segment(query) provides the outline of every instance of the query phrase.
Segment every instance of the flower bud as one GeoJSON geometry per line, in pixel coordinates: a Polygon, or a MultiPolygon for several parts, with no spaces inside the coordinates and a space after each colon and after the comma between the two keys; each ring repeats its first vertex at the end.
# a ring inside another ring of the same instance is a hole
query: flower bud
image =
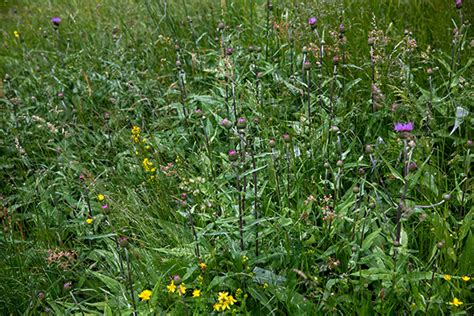
{"type": "Polygon", "coordinates": [[[220,31],[224,30],[225,26],[224,21],[223,23],[222,21],[218,23],[218,28],[220,31]]]}
{"type": "Polygon", "coordinates": [[[234,48],[228,47],[226,50],[226,54],[227,56],[231,56],[232,55],[234,50],[232,49],[234,48]]]}
{"type": "Polygon", "coordinates": [[[339,31],[342,35],[343,34],[345,33],[345,27],[343,23],[341,23],[339,27],[339,31]]]}
{"type": "Polygon", "coordinates": [[[342,167],[344,164],[343,160],[339,160],[336,162],[336,166],[338,167],[342,167]]]}
{"type": "Polygon", "coordinates": [[[182,278],[178,275],[174,275],[172,279],[173,280],[175,284],[180,284],[182,282],[182,278]]]}
{"type": "Polygon", "coordinates": [[[247,125],[247,121],[246,119],[241,117],[242,118],[238,118],[237,121],[236,125],[238,129],[245,129],[247,125]]]}
{"type": "Polygon", "coordinates": [[[236,161],[238,158],[238,154],[236,150],[229,150],[228,155],[230,161],[236,161]]]}
{"type": "Polygon", "coordinates": [[[44,300],[46,296],[44,292],[40,291],[42,292],[38,292],[37,297],[39,301],[43,301],[44,300]]]}
{"type": "Polygon", "coordinates": [[[72,282],[68,281],[69,282],[65,282],[63,285],[63,289],[66,291],[70,291],[72,288],[72,282]]]}
{"type": "Polygon", "coordinates": [[[451,199],[451,195],[447,193],[443,195],[443,200],[446,201],[450,200],[451,199]]]}
{"type": "Polygon", "coordinates": [[[433,70],[431,67],[426,70],[426,71],[428,75],[432,75],[433,74],[433,70]]]}
{"type": "Polygon", "coordinates": [[[337,126],[333,125],[332,127],[331,125],[330,131],[334,133],[339,133],[340,130],[339,129],[337,126]]]}
{"type": "Polygon", "coordinates": [[[290,136],[288,135],[290,134],[284,134],[283,133],[282,138],[285,143],[289,143],[291,140],[290,136]]]}
{"type": "Polygon", "coordinates": [[[275,139],[271,139],[270,138],[269,143],[270,148],[274,148],[276,145],[276,140],[275,139]]]}
{"type": "Polygon", "coordinates": [[[129,243],[128,241],[128,237],[124,236],[122,236],[118,238],[118,242],[120,247],[125,248],[127,247],[129,243]]]}
{"type": "Polygon", "coordinates": [[[456,9],[461,9],[462,7],[462,0],[455,0],[455,3],[456,9]]]}
{"type": "Polygon", "coordinates": [[[303,65],[304,70],[310,70],[311,66],[311,63],[309,61],[305,61],[303,65]]]}
{"type": "Polygon", "coordinates": [[[227,118],[223,118],[225,119],[221,120],[219,124],[227,129],[230,129],[232,127],[233,123],[229,120],[227,118]]]}
{"type": "Polygon", "coordinates": [[[472,148],[473,146],[473,141],[471,140],[467,140],[466,145],[468,148],[472,148]]]}
{"type": "Polygon", "coordinates": [[[373,37],[369,37],[368,40],[368,44],[369,46],[373,46],[375,42],[375,38],[373,37]]]}
{"type": "Polygon", "coordinates": [[[356,187],[352,187],[354,188],[352,189],[355,194],[359,193],[360,192],[360,188],[358,186],[354,186],[356,187]]]}
{"type": "Polygon", "coordinates": [[[334,65],[338,65],[340,60],[339,56],[335,55],[333,58],[333,63],[334,65]]]}
{"type": "Polygon", "coordinates": [[[330,164],[327,162],[325,162],[323,166],[324,166],[325,169],[329,169],[330,168],[330,164]]]}

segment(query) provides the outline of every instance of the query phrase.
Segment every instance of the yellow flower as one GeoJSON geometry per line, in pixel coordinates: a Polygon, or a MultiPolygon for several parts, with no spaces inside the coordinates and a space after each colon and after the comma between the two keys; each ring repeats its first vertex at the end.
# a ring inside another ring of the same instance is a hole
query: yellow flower
{"type": "Polygon", "coordinates": [[[93,223],[93,219],[91,218],[87,218],[86,221],[87,224],[92,224],[93,223]]]}
{"type": "Polygon", "coordinates": [[[245,263],[250,259],[248,257],[244,255],[243,257],[242,255],[242,262],[245,263]]]}
{"type": "Polygon", "coordinates": [[[465,275],[464,274],[461,278],[463,281],[468,282],[471,278],[469,276],[465,275]]]}
{"type": "Polygon", "coordinates": [[[464,303],[457,298],[454,298],[452,302],[449,302],[450,305],[457,307],[463,304],[464,303]]]}
{"type": "Polygon", "coordinates": [[[226,301],[228,298],[228,292],[219,292],[218,295],[218,301],[221,302],[226,301]]]}
{"type": "Polygon", "coordinates": [[[213,307],[215,311],[220,311],[222,310],[223,312],[222,304],[218,303],[215,303],[213,306],[213,307]]]}
{"type": "Polygon", "coordinates": [[[146,301],[151,299],[150,298],[152,294],[153,293],[149,290],[145,290],[141,292],[138,296],[142,301],[146,301]]]}
{"type": "Polygon", "coordinates": [[[102,194],[99,194],[97,197],[97,198],[99,201],[103,201],[105,198],[106,197],[102,194]]]}
{"type": "Polygon", "coordinates": [[[265,282],[263,285],[264,290],[265,289],[268,288],[268,283],[265,282]]]}
{"type": "Polygon", "coordinates": [[[19,32],[15,30],[13,33],[15,38],[20,38],[20,33],[19,32]]]}
{"type": "Polygon", "coordinates": [[[196,298],[201,296],[201,291],[198,289],[194,289],[192,293],[192,297],[196,298]]]}
{"type": "Polygon", "coordinates": [[[446,274],[442,277],[447,281],[450,281],[452,279],[451,275],[446,274]]]}
{"type": "Polygon", "coordinates": [[[167,284],[167,289],[169,293],[174,293],[176,290],[176,284],[175,286],[173,279],[168,286],[167,284]]]}
{"type": "Polygon", "coordinates": [[[204,262],[200,262],[202,263],[199,263],[199,267],[202,268],[200,269],[204,271],[207,267],[207,266],[204,262]]]}
{"type": "Polygon", "coordinates": [[[185,288],[184,284],[180,284],[179,287],[179,289],[178,290],[181,295],[184,295],[186,291],[186,286],[185,288]]]}

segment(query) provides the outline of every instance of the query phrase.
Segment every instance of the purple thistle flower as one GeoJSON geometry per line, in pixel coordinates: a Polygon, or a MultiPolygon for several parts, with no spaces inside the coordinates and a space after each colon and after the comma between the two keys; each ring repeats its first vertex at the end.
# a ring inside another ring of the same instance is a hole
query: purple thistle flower
{"type": "Polygon", "coordinates": [[[230,161],[234,161],[237,160],[238,156],[238,154],[236,150],[229,150],[228,154],[229,158],[230,161]]]}
{"type": "Polygon", "coordinates": [[[231,121],[226,118],[222,119],[224,120],[221,120],[219,124],[227,129],[231,128],[233,124],[232,123],[231,121]]]}
{"type": "Polygon", "coordinates": [[[103,209],[107,209],[108,208],[108,204],[105,204],[100,207],[103,209]]]}
{"type": "Polygon", "coordinates": [[[462,7],[462,0],[455,0],[455,3],[456,9],[461,9],[462,7]]]}
{"type": "Polygon", "coordinates": [[[396,123],[394,129],[397,132],[409,132],[413,131],[414,127],[414,126],[413,122],[409,122],[405,124],[401,123],[396,123]]]}
{"type": "Polygon", "coordinates": [[[316,26],[317,20],[317,18],[315,17],[311,17],[308,19],[308,23],[312,28],[316,26]]]}
{"type": "Polygon", "coordinates": [[[236,124],[237,128],[242,129],[244,129],[247,125],[247,120],[244,118],[242,117],[237,119],[237,123],[236,124]]]}
{"type": "Polygon", "coordinates": [[[51,21],[55,27],[58,27],[61,21],[61,18],[59,17],[53,17],[51,20],[51,21]]]}

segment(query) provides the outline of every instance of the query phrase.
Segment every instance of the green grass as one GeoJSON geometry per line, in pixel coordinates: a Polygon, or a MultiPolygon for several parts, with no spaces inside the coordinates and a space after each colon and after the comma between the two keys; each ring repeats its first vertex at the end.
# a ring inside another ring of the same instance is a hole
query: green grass
{"type": "Polygon", "coordinates": [[[269,13],[266,1],[0,1],[0,73],[3,79],[0,89],[0,196],[2,205],[0,211],[0,314],[81,314],[130,315],[134,310],[141,314],[219,314],[213,307],[220,292],[227,292],[238,301],[224,312],[228,314],[326,315],[471,314],[473,309],[473,279],[464,282],[462,276],[473,277],[474,244],[473,227],[472,152],[474,91],[472,87],[472,1],[464,1],[462,12],[465,23],[453,45],[453,27],[460,24],[460,13],[451,1],[382,1],[369,0],[316,2],[276,1],[269,13]],[[307,77],[302,73],[303,47],[307,47],[311,74],[309,119],[307,77]],[[178,275],[187,289],[184,296],[166,292],[173,276],[178,275]],[[393,130],[395,122],[414,122],[415,130],[406,138],[393,130]],[[344,60],[334,68],[332,58],[343,54],[338,32],[341,21],[345,24],[344,60]],[[218,22],[225,21],[225,46],[234,48],[233,55],[223,57],[218,22]],[[247,127],[226,129],[219,124],[224,117],[235,123],[238,117],[246,117],[247,127]],[[373,48],[376,91],[371,90],[372,72],[368,35],[377,37],[373,48]],[[318,68],[320,35],[326,41],[322,68],[318,68]],[[307,19],[316,15],[318,35],[309,28],[307,19]],[[146,289],[153,291],[149,301],[138,300],[138,294],[146,289]],[[54,15],[63,18],[57,31],[49,21],[54,15]],[[239,156],[233,163],[227,153],[234,148],[239,156]],[[404,173],[404,163],[417,163],[408,173],[404,173]],[[456,112],[467,112],[457,127],[456,112]],[[132,136],[133,127],[141,127],[135,142],[132,136]],[[201,289],[201,298],[192,297],[193,289],[201,289]],[[416,48],[409,50],[408,41],[416,39],[416,48]],[[456,298],[464,303],[459,306],[448,304],[456,298]],[[90,208],[93,223],[87,223],[90,208]]]}

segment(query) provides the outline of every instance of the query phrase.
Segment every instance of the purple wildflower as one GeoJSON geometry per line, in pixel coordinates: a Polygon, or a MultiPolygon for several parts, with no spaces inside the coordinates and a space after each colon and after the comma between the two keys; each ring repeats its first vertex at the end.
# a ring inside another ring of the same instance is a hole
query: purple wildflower
{"type": "Polygon", "coordinates": [[[315,27],[317,22],[317,18],[315,17],[310,17],[308,20],[308,24],[313,28],[315,27]]]}
{"type": "Polygon", "coordinates": [[[229,160],[233,161],[237,160],[238,156],[238,154],[236,150],[229,150],[228,154],[229,158],[229,160]]]}
{"type": "Polygon", "coordinates": [[[61,18],[59,17],[53,17],[51,20],[51,21],[55,27],[58,27],[61,21],[61,18]]]}
{"type": "Polygon", "coordinates": [[[236,124],[237,128],[242,129],[244,129],[247,125],[247,120],[244,118],[242,117],[237,119],[237,123],[236,124]]]}
{"type": "Polygon", "coordinates": [[[108,208],[108,204],[105,204],[100,207],[103,209],[107,209],[108,208]]]}
{"type": "Polygon", "coordinates": [[[413,122],[409,122],[405,124],[401,123],[396,123],[394,129],[397,132],[409,132],[413,131],[414,127],[414,126],[413,122]]]}
{"type": "Polygon", "coordinates": [[[226,118],[224,118],[224,119],[220,121],[220,125],[226,128],[227,129],[231,128],[233,124],[232,123],[231,121],[226,118]]]}
{"type": "Polygon", "coordinates": [[[455,3],[456,9],[461,9],[462,7],[462,0],[455,0],[455,3]]]}

